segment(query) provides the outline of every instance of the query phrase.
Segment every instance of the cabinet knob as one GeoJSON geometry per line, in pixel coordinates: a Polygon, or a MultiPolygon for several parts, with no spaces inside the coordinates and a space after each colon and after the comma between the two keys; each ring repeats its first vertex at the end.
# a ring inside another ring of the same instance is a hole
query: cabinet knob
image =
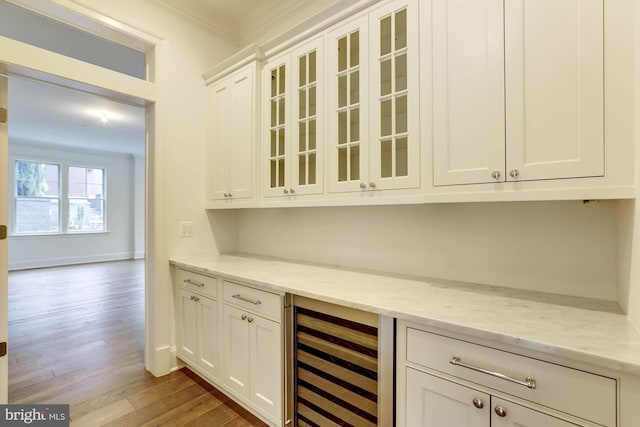
{"type": "Polygon", "coordinates": [[[491,177],[496,180],[499,180],[501,175],[501,172],[497,170],[496,170],[491,173],[491,177]]]}
{"type": "Polygon", "coordinates": [[[476,408],[481,409],[484,407],[484,404],[482,400],[478,398],[474,398],[476,399],[473,399],[473,404],[476,408]]]}
{"type": "Polygon", "coordinates": [[[360,188],[362,189],[366,189],[366,184],[362,182],[360,184],[360,188]]]}
{"type": "Polygon", "coordinates": [[[284,194],[289,194],[289,190],[285,188],[284,191],[283,189],[284,194]]]}
{"type": "Polygon", "coordinates": [[[247,315],[242,315],[241,318],[242,320],[246,320],[247,319],[247,315]]]}
{"type": "Polygon", "coordinates": [[[376,188],[376,183],[374,182],[370,182],[369,186],[372,188],[376,188]]]}
{"type": "Polygon", "coordinates": [[[513,178],[515,179],[519,177],[519,171],[516,169],[514,169],[510,171],[509,175],[513,178]]]}
{"type": "Polygon", "coordinates": [[[495,412],[498,416],[502,417],[505,417],[506,415],[506,410],[501,406],[496,406],[495,408],[495,412]]]}
{"type": "Polygon", "coordinates": [[[224,195],[225,198],[230,196],[229,195],[229,194],[225,192],[224,195]]]}
{"type": "Polygon", "coordinates": [[[232,193],[228,193],[228,197],[231,198],[232,197],[232,193]]]}
{"type": "Polygon", "coordinates": [[[250,317],[247,319],[249,323],[253,322],[254,319],[251,317],[250,317]]]}
{"type": "Polygon", "coordinates": [[[292,187],[290,190],[290,194],[294,194],[295,192],[295,191],[292,187]]]}

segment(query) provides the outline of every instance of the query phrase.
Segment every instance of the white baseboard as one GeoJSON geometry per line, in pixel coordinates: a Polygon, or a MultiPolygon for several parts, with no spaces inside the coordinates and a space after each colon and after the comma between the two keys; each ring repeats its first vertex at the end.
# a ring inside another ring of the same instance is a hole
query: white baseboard
{"type": "Polygon", "coordinates": [[[133,258],[136,259],[144,259],[145,257],[145,252],[143,251],[136,251],[134,254],[133,258]]]}
{"type": "Polygon", "coordinates": [[[9,271],[18,270],[37,268],[51,267],[99,262],[114,261],[119,260],[134,259],[134,254],[130,252],[121,252],[123,253],[118,253],[95,255],[54,258],[45,258],[17,261],[13,261],[9,260],[8,267],[9,271]]]}

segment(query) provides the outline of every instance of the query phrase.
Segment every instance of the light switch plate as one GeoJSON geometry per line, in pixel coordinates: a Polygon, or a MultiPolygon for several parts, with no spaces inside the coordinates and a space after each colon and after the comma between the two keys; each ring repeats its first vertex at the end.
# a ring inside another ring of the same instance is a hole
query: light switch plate
{"type": "Polygon", "coordinates": [[[180,237],[193,237],[193,232],[194,222],[192,221],[181,221],[180,224],[180,237]]]}

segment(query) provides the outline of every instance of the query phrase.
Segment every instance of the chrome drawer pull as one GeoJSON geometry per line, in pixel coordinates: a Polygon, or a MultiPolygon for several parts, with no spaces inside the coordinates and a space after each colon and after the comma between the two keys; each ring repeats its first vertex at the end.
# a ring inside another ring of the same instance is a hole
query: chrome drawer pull
{"type": "Polygon", "coordinates": [[[232,298],[238,299],[243,301],[251,303],[255,305],[260,305],[261,303],[261,301],[260,300],[256,300],[244,297],[239,294],[234,294],[236,295],[232,295],[232,298]]]}
{"type": "Polygon", "coordinates": [[[194,285],[199,287],[203,287],[206,285],[203,283],[196,282],[189,278],[189,279],[182,280],[186,283],[194,285]]]}
{"type": "Polygon", "coordinates": [[[526,377],[524,381],[513,378],[504,374],[487,370],[477,367],[463,363],[459,357],[453,356],[450,361],[450,364],[463,367],[469,369],[512,382],[526,387],[530,389],[536,389],[536,382],[535,378],[530,377],[526,377]]]}

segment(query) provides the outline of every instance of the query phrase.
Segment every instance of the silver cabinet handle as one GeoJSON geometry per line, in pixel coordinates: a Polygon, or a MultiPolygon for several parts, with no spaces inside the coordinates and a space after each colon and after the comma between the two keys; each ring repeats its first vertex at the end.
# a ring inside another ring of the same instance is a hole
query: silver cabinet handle
{"type": "Polygon", "coordinates": [[[366,189],[366,184],[362,182],[360,184],[360,188],[362,189],[366,189]]]}
{"type": "Polygon", "coordinates": [[[498,416],[502,417],[505,417],[506,415],[506,410],[501,406],[496,406],[495,408],[495,412],[498,416]]]}
{"type": "Polygon", "coordinates": [[[374,182],[370,182],[369,186],[372,188],[376,188],[376,183],[374,182]]]}
{"type": "Polygon", "coordinates": [[[205,285],[205,284],[200,282],[196,282],[189,278],[190,279],[187,279],[183,280],[183,282],[194,285],[200,287],[204,287],[205,285]]]}
{"type": "Polygon", "coordinates": [[[250,317],[247,319],[249,323],[253,322],[254,319],[251,317],[250,317]]]}
{"type": "Polygon", "coordinates": [[[478,398],[474,398],[476,399],[473,399],[473,405],[478,409],[482,409],[484,406],[484,404],[482,400],[478,398]]]}
{"type": "Polygon", "coordinates": [[[261,301],[245,297],[239,294],[234,294],[236,295],[232,295],[232,298],[238,299],[243,301],[251,303],[255,305],[260,305],[261,303],[261,301]]]}
{"type": "Polygon", "coordinates": [[[247,315],[244,315],[244,313],[241,317],[242,320],[246,320],[247,319],[247,315]]]}
{"type": "Polygon", "coordinates": [[[450,364],[463,367],[469,369],[502,379],[524,386],[530,389],[536,389],[536,380],[531,377],[526,377],[524,381],[516,379],[501,373],[491,371],[481,368],[463,363],[459,357],[455,356],[450,359],[450,364]]]}
{"type": "Polygon", "coordinates": [[[513,178],[515,179],[519,177],[519,170],[515,169],[514,169],[510,171],[509,175],[513,178]]]}
{"type": "Polygon", "coordinates": [[[283,190],[284,194],[289,194],[289,190],[287,189],[285,189],[283,190]]]}
{"type": "Polygon", "coordinates": [[[231,198],[232,197],[232,193],[228,193],[228,197],[231,198]]]}
{"type": "Polygon", "coordinates": [[[199,298],[195,296],[192,295],[190,298],[192,301],[198,302],[199,300],[199,298]]]}
{"type": "Polygon", "coordinates": [[[290,190],[290,194],[295,194],[295,191],[292,187],[290,190]]]}
{"type": "Polygon", "coordinates": [[[497,170],[496,170],[491,173],[491,177],[496,180],[499,180],[501,175],[501,172],[497,170]]]}

